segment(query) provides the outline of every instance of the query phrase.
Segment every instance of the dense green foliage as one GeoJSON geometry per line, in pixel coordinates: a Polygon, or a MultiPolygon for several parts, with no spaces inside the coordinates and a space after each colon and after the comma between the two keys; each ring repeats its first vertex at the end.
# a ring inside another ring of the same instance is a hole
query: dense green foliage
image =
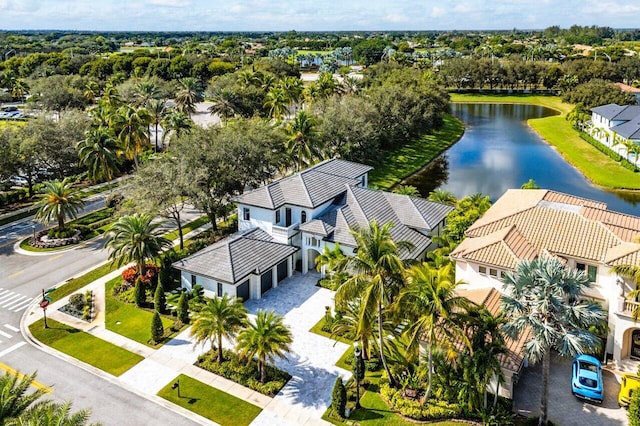
{"type": "Polygon", "coordinates": [[[345,411],[347,399],[346,390],[342,378],[338,376],[335,382],[332,393],[331,406],[341,417],[345,417],[345,411]]]}
{"type": "Polygon", "coordinates": [[[161,342],[164,336],[164,328],[159,312],[155,311],[152,318],[151,327],[151,334],[150,332],[152,344],[156,344],[161,342]]]}

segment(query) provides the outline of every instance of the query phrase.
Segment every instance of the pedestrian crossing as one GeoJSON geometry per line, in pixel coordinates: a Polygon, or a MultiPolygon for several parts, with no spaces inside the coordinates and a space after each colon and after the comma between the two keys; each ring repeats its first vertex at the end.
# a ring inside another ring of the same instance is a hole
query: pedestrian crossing
{"type": "Polygon", "coordinates": [[[26,344],[26,342],[22,340],[13,340],[14,335],[18,337],[20,336],[19,329],[9,324],[4,324],[0,329],[0,358],[9,353],[10,353],[26,344]]]}
{"type": "Polygon", "coordinates": [[[0,288],[0,309],[3,309],[14,312],[19,312],[23,310],[33,302],[33,297],[27,296],[22,295],[13,291],[0,288]]]}

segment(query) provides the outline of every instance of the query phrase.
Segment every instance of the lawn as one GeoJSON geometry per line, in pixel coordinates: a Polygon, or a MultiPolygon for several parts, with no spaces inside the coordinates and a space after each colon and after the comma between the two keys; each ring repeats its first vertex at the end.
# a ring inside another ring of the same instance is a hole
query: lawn
{"type": "Polygon", "coordinates": [[[117,269],[117,267],[110,262],[109,262],[94,269],[79,277],[68,280],[65,284],[55,289],[55,290],[48,294],[54,301],[56,301],[86,286],[105,275],[117,269]]]}
{"type": "MultiPolygon", "coordinates": [[[[133,340],[151,347],[156,348],[161,345],[151,345],[147,342],[151,339],[150,330],[153,314],[150,310],[141,309],[132,304],[121,302],[117,297],[113,296],[112,291],[115,286],[122,281],[122,277],[118,276],[105,284],[105,296],[106,302],[105,325],[108,330],[115,332],[133,340]]],[[[169,316],[162,315],[161,318],[165,331],[172,327],[173,321],[169,316]]],[[[165,341],[178,333],[174,331],[165,341]]]]}
{"type": "MultiPolygon", "coordinates": [[[[186,224],[182,228],[183,232],[183,236],[197,228],[206,224],[209,223],[209,219],[206,215],[197,219],[186,224]]],[[[179,234],[177,229],[170,232],[164,236],[171,241],[175,240],[179,238],[179,234]]]]}
{"type": "Polygon", "coordinates": [[[440,154],[460,139],[464,132],[464,124],[452,115],[445,115],[443,127],[432,134],[425,135],[415,140],[411,141],[392,151],[385,152],[382,165],[369,172],[369,184],[379,189],[388,190],[398,184],[404,179],[414,174],[427,165],[440,154]]]}
{"type": "Polygon", "coordinates": [[[258,407],[243,400],[212,387],[185,375],[180,375],[156,394],[167,400],[199,415],[207,418],[223,426],[236,426],[249,425],[258,415],[262,410],[258,407]],[[178,396],[178,389],[172,389],[173,384],[179,379],[179,388],[180,396],[178,396]]]}
{"type": "Polygon", "coordinates": [[[563,102],[560,97],[556,96],[528,95],[514,95],[484,94],[466,94],[450,93],[450,102],[469,103],[475,103],[528,104],[541,105],[556,110],[565,115],[573,109],[574,105],[563,102]]]}
{"type": "Polygon", "coordinates": [[[49,328],[45,329],[43,320],[41,319],[32,324],[29,328],[34,337],[42,343],[115,376],[119,376],[141,361],[143,357],[84,332],[51,319],[47,320],[49,328]]]}
{"type": "Polygon", "coordinates": [[[321,329],[325,323],[325,317],[323,316],[309,331],[311,332],[327,338],[348,344],[352,344],[353,342],[347,339],[343,338],[339,336],[333,336],[329,333],[321,329]]]}

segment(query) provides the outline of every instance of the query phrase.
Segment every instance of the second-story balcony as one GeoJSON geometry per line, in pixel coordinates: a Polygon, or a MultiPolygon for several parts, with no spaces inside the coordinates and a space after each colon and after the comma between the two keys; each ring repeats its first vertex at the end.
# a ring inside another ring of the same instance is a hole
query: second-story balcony
{"type": "Polygon", "coordinates": [[[288,240],[298,232],[299,224],[295,223],[288,227],[284,227],[275,225],[272,225],[272,237],[278,241],[285,243],[288,243],[288,240]]]}
{"type": "Polygon", "coordinates": [[[623,297],[619,297],[618,302],[618,314],[631,318],[632,318],[635,312],[640,313],[640,302],[629,300],[623,297]]]}

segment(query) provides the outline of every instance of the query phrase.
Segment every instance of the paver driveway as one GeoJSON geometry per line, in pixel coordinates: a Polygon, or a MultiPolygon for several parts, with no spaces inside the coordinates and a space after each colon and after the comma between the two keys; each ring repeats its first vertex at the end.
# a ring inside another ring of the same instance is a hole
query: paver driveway
{"type": "MultiPolygon", "coordinates": [[[[603,370],[603,375],[605,398],[602,405],[583,402],[572,395],[570,386],[571,380],[571,359],[564,359],[554,356],[551,366],[549,385],[548,409],[549,419],[558,425],[567,426],[614,426],[627,424],[627,411],[619,407],[617,403],[617,396],[619,389],[619,378],[611,371],[603,370]]],[[[514,409],[521,414],[528,416],[533,416],[539,413],[541,390],[541,364],[526,369],[515,387],[514,409]]]]}
{"type": "Polygon", "coordinates": [[[277,367],[290,373],[293,377],[272,402],[277,410],[267,408],[255,419],[252,425],[284,425],[289,424],[302,425],[321,424],[319,420],[331,401],[331,392],[336,378],[339,374],[345,379],[350,378],[350,373],[334,365],[349,346],[326,338],[308,331],[324,316],[326,306],[333,306],[333,291],[314,286],[320,275],[311,273],[305,275],[297,274],[280,283],[278,287],[267,292],[262,299],[246,301],[245,305],[251,314],[255,314],[258,309],[273,310],[278,314],[283,315],[285,324],[290,327],[293,335],[292,350],[286,359],[275,361],[277,367]],[[281,415],[281,418],[276,418],[274,414],[281,415]]]}

